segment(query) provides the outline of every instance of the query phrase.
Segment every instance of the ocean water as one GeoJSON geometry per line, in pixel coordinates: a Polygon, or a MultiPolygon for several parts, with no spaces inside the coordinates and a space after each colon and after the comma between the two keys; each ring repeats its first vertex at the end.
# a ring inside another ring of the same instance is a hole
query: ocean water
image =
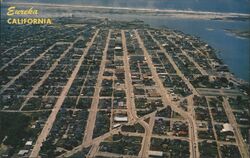
{"type": "Polygon", "coordinates": [[[12,1],[19,2],[24,2],[45,3],[67,4],[93,5],[101,6],[120,7],[124,7],[143,8],[147,8],[168,9],[191,10],[200,11],[223,12],[229,12],[246,13],[250,13],[250,0],[197,0],[7,0],[5,1],[14,2],[12,1]]]}
{"type": "Polygon", "coordinates": [[[249,82],[250,80],[250,38],[243,38],[235,36],[224,30],[227,29],[246,30],[250,28],[250,22],[242,22],[238,21],[232,22],[221,21],[203,20],[199,20],[167,19],[165,20],[148,20],[150,21],[145,20],[153,26],[160,27],[165,26],[174,29],[180,30],[186,33],[199,37],[204,41],[210,45],[217,50],[218,57],[222,59],[225,64],[229,66],[230,71],[234,73],[237,77],[245,80],[249,82]]]}

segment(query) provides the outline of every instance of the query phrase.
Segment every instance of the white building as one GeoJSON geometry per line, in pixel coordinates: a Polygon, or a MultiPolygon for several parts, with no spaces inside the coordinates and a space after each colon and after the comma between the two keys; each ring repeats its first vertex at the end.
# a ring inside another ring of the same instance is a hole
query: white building
{"type": "Polygon", "coordinates": [[[233,127],[230,125],[232,124],[226,123],[224,124],[223,125],[223,130],[222,128],[221,132],[226,132],[230,131],[233,132],[233,127]]]}
{"type": "Polygon", "coordinates": [[[119,122],[128,122],[128,117],[123,117],[115,116],[114,119],[114,121],[119,122]]]}

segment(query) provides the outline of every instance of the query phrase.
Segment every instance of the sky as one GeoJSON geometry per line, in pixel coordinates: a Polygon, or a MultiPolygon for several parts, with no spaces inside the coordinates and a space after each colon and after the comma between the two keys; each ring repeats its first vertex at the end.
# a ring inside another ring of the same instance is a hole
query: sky
{"type": "Polygon", "coordinates": [[[165,9],[187,10],[200,11],[221,12],[247,13],[250,14],[250,0],[4,0],[2,1],[15,2],[23,2],[42,3],[46,3],[67,4],[77,4],[86,5],[107,6],[121,7],[142,8],[165,9]]]}

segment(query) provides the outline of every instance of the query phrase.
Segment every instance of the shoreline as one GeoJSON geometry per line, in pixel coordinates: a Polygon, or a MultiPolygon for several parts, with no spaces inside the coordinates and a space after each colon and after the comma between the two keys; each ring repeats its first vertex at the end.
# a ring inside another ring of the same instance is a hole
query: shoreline
{"type": "Polygon", "coordinates": [[[165,15],[177,18],[183,18],[200,19],[221,20],[250,20],[250,14],[242,13],[233,13],[227,12],[229,13],[219,12],[198,11],[186,10],[162,9],[151,9],[137,8],[111,7],[103,6],[83,5],[74,5],[62,4],[42,3],[33,3],[13,2],[2,2],[3,6],[6,5],[34,6],[52,8],[65,9],[65,7],[72,9],[76,9],[79,11],[89,11],[109,13],[109,11],[112,11],[112,13],[116,12],[122,14],[131,14],[135,13],[140,14],[147,14],[152,15],[157,14],[157,16],[163,16],[165,15]]]}

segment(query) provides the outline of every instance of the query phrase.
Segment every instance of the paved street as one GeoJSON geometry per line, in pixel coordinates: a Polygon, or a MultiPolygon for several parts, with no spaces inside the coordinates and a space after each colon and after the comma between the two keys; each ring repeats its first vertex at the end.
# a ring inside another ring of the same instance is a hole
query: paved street
{"type": "MultiPolygon", "coordinates": [[[[205,43],[190,35],[168,29],[151,28],[139,21],[125,22],[102,18],[85,18],[84,22],[76,21],[72,17],[66,20],[61,18],[62,24],[46,28],[47,35],[43,28],[38,28],[42,41],[36,39],[33,44],[25,41],[34,38],[29,36],[19,43],[20,47],[26,45],[21,49],[15,50],[18,46],[12,45],[3,49],[4,62],[1,66],[0,71],[5,76],[1,78],[1,102],[0,111],[5,121],[10,127],[3,128],[5,133],[4,141],[8,139],[9,133],[4,129],[12,130],[20,127],[12,127],[14,123],[23,119],[27,121],[19,130],[26,136],[19,140],[15,139],[20,145],[16,147],[12,157],[44,157],[44,155],[51,157],[109,157],[146,158],[155,156],[164,157],[188,157],[192,158],[213,157],[223,158],[232,156],[245,158],[249,157],[247,132],[249,128],[249,112],[247,108],[249,100],[244,83],[229,72],[223,73],[219,71],[213,62],[217,60],[213,54],[213,50],[205,43]],[[37,47],[39,42],[43,42],[42,47],[37,47]],[[9,123],[12,119],[17,121],[9,123]]],[[[29,30],[27,34],[34,34],[33,30],[29,30]]]]}

